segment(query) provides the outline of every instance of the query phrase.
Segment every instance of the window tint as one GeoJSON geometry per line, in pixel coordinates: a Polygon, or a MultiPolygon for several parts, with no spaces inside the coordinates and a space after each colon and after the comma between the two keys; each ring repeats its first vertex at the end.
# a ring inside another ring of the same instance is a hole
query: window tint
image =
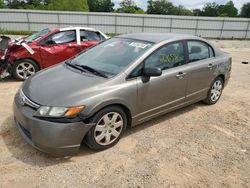
{"type": "Polygon", "coordinates": [[[163,70],[179,66],[184,64],[184,58],[183,47],[183,43],[181,42],[176,43],[170,44],[165,46],[153,53],[150,57],[146,59],[145,63],[145,67],[158,67],[162,69],[163,70]]]}
{"type": "Polygon", "coordinates": [[[193,62],[209,58],[214,56],[213,51],[210,46],[203,42],[197,41],[189,41],[187,42],[188,48],[189,58],[189,62],[193,62]],[[212,50],[212,54],[211,52],[212,50]]]}
{"type": "Polygon", "coordinates": [[[99,34],[101,33],[90,31],[81,30],[80,33],[81,41],[86,41],[99,40],[103,40],[103,37],[99,34]]]}
{"type": "Polygon", "coordinates": [[[50,36],[47,40],[46,38],[45,44],[60,44],[72,42],[76,42],[76,35],[75,31],[62,31],[64,32],[60,32],[55,34],[51,37],[50,36]]]}

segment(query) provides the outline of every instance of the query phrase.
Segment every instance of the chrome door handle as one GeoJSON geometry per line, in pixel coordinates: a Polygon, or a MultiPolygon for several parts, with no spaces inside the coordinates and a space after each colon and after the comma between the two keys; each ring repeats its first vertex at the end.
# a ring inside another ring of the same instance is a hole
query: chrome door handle
{"type": "Polygon", "coordinates": [[[186,74],[187,73],[179,72],[176,76],[176,78],[182,79],[186,74]]]}

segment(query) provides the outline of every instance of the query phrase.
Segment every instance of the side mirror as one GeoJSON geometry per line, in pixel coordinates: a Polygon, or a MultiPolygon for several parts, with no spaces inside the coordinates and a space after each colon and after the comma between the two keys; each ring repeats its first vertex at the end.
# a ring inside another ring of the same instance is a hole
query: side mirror
{"type": "Polygon", "coordinates": [[[143,70],[142,77],[143,75],[142,79],[143,77],[143,82],[148,82],[150,79],[150,77],[157,77],[162,75],[162,70],[160,68],[154,67],[147,67],[149,68],[144,68],[143,70]]]}
{"type": "Polygon", "coordinates": [[[46,42],[44,40],[40,42],[39,45],[40,46],[45,46],[46,44],[46,42]]]}
{"type": "Polygon", "coordinates": [[[155,67],[147,67],[149,68],[144,68],[143,72],[143,76],[148,77],[154,77],[161,76],[162,72],[163,71],[159,68],[155,67]]]}

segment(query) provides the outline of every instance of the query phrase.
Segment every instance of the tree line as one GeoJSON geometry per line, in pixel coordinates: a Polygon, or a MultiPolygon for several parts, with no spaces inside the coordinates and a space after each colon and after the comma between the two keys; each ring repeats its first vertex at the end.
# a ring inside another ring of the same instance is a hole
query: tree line
{"type": "Polygon", "coordinates": [[[21,9],[27,9],[50,10],[72,11],[99,12],[116,12],[121,13],[144,14],[150,14],[173,15],[200,16],[219,17],[245,17],[250,18],[250,2],[243,5],[240,11],[235,7],[234,3],[230,0],[225,4],[210,3],[206,3],[201,9],[195,9],[191,10],[186,8],[182,6],[176,6],[171,2],[167,0],[147,0],[147,10],[145,11],[141,8],[137,6],[133,0],[122,0],[118,8],[114,8],[115,6],[112,0],[0,0],[0,8],[21,9]]]}

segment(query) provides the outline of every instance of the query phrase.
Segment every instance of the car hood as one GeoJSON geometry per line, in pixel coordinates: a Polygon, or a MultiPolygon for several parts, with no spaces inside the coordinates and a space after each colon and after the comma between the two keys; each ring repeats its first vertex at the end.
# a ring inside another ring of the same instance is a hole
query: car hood
{"type": "Polygon", "coordinates": [[[30,52],[29,47],[35,45],[35,43],[33,42],[26,43],[24,40],[18,40],[20,41],[16,40],[18,41],[11,41],[8,46],[8,50],[10,54],[10,52],[14,53],[20,50],[26,49],[26,50],[30,52]]]}
{"type": "Polygon", "coordinates": [[[73,106],[82,105],[84,99],[90,97],[97,92],[101,92],[106,82],[108,82],[108,79],[96,76],[89,73],[80,73],[79,71],[69,67],[63,63],[53,67],[39,72],[35,75],[26,80],[23,86],[23,91],[25,95],[33,101],[41,105],[52,106],[73,106]]]}

